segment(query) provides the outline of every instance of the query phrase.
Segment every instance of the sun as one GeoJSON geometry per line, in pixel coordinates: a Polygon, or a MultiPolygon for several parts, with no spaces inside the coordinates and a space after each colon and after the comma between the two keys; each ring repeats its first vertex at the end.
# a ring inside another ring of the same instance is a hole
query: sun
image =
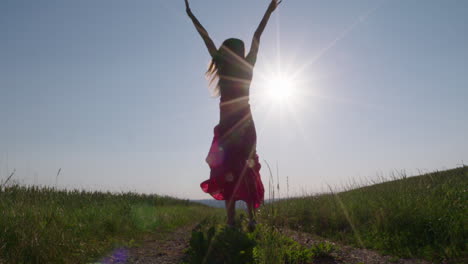
{"type": "Polygon", "coordinates": [[[257,105],[259,109],[265,113],[272,113],[272,115],[293,116],[292,118],[297,118],[301,110],[307,105],[305,102],[307,97],[311,96],[312,84],[309,80],[309,76],[306,77],[301,75],[296,66],[291,62],[283,64],[277,63],[275,64],[267,64],[257,71],[257,77],[254,84],[255,86],[254,93],[251,94],[253,99],[252,102],[257,105]]]}
{"type": "Polygon", "coordinates": [[[290,102],[294,95],[295,83],[293,79],[283,74],[280,74],[275,76],[271,76],[267,81],[265,86],[265,90],[270,100],[280,103],[290,102]]]}

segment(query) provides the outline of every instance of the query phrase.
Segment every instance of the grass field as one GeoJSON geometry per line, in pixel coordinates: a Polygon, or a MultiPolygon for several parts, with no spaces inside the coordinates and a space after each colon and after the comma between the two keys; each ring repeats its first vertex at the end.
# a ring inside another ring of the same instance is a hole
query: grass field
{"type": "Polygon", "coordinates": [[[468,258],[466,250],[468,235],[468,167],[464,167],[440,172],[436,172],[414,177],[403,177],[382,183],[341,192],[295,198],[277,201],[264,207],[260,215],[263,221],[274,226],[284,226],[294,229],[308,232],[361,247],[376,249],[382,252],[404,257],[417,257],[439,261],[445,259],[452,260],[468,258]]]}
{"type": "Polygon", "coordinates": [[[121,246],[130,246],[147,232],[167,232],[181,226],[197,223],[202,219],[219,212],[214,209],[188,201],[154,195],[148,195],[129,193],[110,193],[79,191],[60,191],[52,188],[11,186],[0,189],[0,262],[11,263],[89,263],[97,260],[114,248],[121,246]]]}
{"type": "Polygon", "coordinates": [[[240,228],[232,229],[224,227],[224,211],[199,204],[167,197],[129,193],[111,193],[57,190],[52,188],[12,186],[0,188],[0,263],[89,263],[97,261],[113,249],[125,246],[134,246],[147,233],[167,233],[176,228],[203,222],[192,233],[187,263],[202,263],[207,257],[215,263],[274,263],[307,263],[321,256],[327,256],[333,249],[330,244],[319,244],[307,249],[277,231],[284,227],[307,232],[360,247],[375,249],[395,256],[424,258],[438,262],[445,260],[454,263],[462,263],[467,258],[466,245],[468,234],[468,167],[460,168],[413,177],[405,177],[369,186],[356,188],[341,192],[285,199],[264,205],[259,212],[260,225],[254,233],[247,233],[240,228]],[[228,259],[232,262],[221,262],[228,259]]]}

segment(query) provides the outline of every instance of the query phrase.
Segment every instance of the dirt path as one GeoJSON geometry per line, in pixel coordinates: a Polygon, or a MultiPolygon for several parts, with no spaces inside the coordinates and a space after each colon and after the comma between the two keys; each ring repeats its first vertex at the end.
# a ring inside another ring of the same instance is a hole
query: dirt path
{"type": "Polygon", "coordinates": [[[187,226],[176,230],[169,234],[164,235],[164,239],[159,235],[150,235],[141,241],[140,245],[133,248],[123,248],[114,250],[110,256],[101,261],[101,263],[110,264],[169,264],[178,264],[183,260],[185,251],[188,247],[188,244],[193,226],[187,226]]]}
{"type": "MultiPolygon", "coordinates": [[[[112,264],[154,264],[176,264],[181,263],[185,255],[185,251],[188,247],[190,237],[193,226],[187,226],[165,235],[163,239],[160,235],[151,235],[142,240],[139,246],[132,248],[123,248],[114,250],[111,255],[99,263],[112,264]]],[[[329,241],[324,239],[307,233],[299,232],[288,229],[282,229],[281,232],[285,235],[290,237],[302,245],[309,247],[316,243],[327,241],[335,245],[336,249],[331,253],[331,257],[318,259],[314,260],[313,264],[410,264],[430,264],[430,262],[414,259],[400,259],[389,256],[384,256],[374,251],[365,249],[361,249],[329,241]]]]}
{"type": "Polygon", "coordinates": [[[359,264],[357,263],[373,264],[430,264],[430,262],[416,259],[401,259],[389,256],[384,256],[376,252],[371,250],[355,248],[350,246],[344,245],[329,241],[324,239],[307,233],[299,232],[288,229],[282,229],[282,233],[290,237],[302,245],[309,247],[316,243],[327,241],[335,245],[336,249],[331,255],[332,257],[314,260],[313,264],[359,264]]]}

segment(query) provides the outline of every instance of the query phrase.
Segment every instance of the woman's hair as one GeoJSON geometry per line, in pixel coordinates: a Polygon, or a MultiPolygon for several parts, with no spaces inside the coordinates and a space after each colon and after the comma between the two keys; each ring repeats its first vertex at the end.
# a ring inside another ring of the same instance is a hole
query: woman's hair
{"type": "Polygon", "coordinates": [[[245,49],[243,41],[239,39],[233,38],[225,40],[221,46],[218,50],[216,55],[212,59],[210,63],[207,71],[205,75],[209,81],[209,86],[212,92],[212,96],[217,97],[221,94],[219,83],[219,75],[230,75],[234,68],[233,65],[240,63],[239,58],[240,56],[243,60],[245,56],[245,49]]]}

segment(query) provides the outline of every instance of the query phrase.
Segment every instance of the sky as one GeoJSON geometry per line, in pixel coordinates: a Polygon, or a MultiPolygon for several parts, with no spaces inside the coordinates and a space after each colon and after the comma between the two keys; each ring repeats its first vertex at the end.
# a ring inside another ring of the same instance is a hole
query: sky
{"type": "MultiPolygon", "coordinates": [[[[219,116],[219,98],[211,98],[204,74],[210,60],[209,54],[186,14],[183,0],[79,0],[1,0],[0,5],[0,178],[3,182],[15,169],[14,179],[17,183],[56,186],[60,188],[155,193],[193,199],[209,198],[198,185],[210,175],[205,160],[219,116]]],[[[258,135],[257,149],[262,165],[262,178],[267,189],[270,176],[266,162],[272,167],[274,179],[279,179],[282,195],[298,195],[348,187],[355,184],[368,184],[381,178],[403,173],[411,175],[468,164],[468,33],[468,1],[344,0],[284,0],[271,19],[263,35],[251,90],[251,104],[258,135]],[[280,75],[292,80],[290,95],[280,101],[267,95],[273,79],[280,75]]],[[[191,9],[206,28],[217,46],[227,37],[243,38],[247,46],[269,3],[265,0],[191,0],[191,9]]]]}

